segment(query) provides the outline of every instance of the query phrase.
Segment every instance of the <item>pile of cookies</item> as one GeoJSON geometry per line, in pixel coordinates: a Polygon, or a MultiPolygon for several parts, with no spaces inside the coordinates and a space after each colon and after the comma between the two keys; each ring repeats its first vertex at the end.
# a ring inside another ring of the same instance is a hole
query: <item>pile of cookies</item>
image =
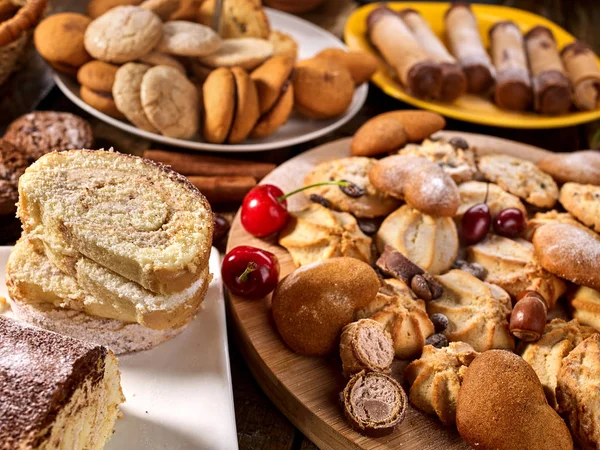
{"type": "Polygon", "coordinates": [[[36,29],[34,39],[39,53],[57,70],[78,77],[81,98],[100,112],[121,120],[127,120],[140,129],[172,138],[193,139],[202,136],[206,142],[238,144],[249,138],[263,138],[273,133],[287,121],[293,110],[310,119],[331,119],[344,113],[351,104],[356,86],[368,80],[377,68],[376,59],[369,55],[337,49],[327,49],[314,58],[296,63],[299,45],[291,36],[271,29],[268,19],[259,2],[252,0],[225,0],[220,35],[210,28],[215,5],[214,0],[199,2],[172,0],[118,1],[98,0],[89,2],[87,14],[61,13],[45,18],[36,29]]]}
{"type": "Polygon", "coordinates": [[[526,448],[572,448],[572,438],[585,449],[600,446],[600,421],[597,391],[600,378],[600,235],[600,152],[590,150],[547,156],[536,163],[506,154],[490,154],[461,138],[437,139],[430,135],[444,127],[443,117],[427,111],[392,111],[366,122],[352,139],[351,156],[319,163],[305,177],[305,187],[337,179],[354,183],[356,196],[334,184],[312,186],[304,192],[312,202],[293,213],[277,240],[289,252],[298,269],[280,282],[272,298],[273,320],[283,340],[298,354],[317,356],[332,354],[340,340],[343,372],[351,378],[343,394],[345,413],[353,427],[366,434],[390,433],[402,420],[402,396],[387,379],[392,357],[410,362],[403,375],[411,405],[440,419],[446,425],[456,425],[463,438],[474,447],[503,449],[526,448]],[[379,422],[371,420],[370,407],[389,412],[379,422]],[[356,337],[364,326],[364,338],[356,337]],[[517,406],[527,402],[526,411],[517,406]]]}
{"type": "Polygon", "coordinates": [[[483,45],[476,18],[467,3],[457,2],[451,5],[444,15],[445,31],[450,52],[418,11],[408,8],[397,12],[385,6],[374,9],[367,18],[368,37],[386,61],[395,75],[409,92],[416,97],[451,103],[467,92],[479,95],[493,94],[494,101],[501,108],[516,111],[533,110],[541,114],[567,114],[575,106],[581,110],[594,110],[600,106],[600,70],[595,53],[582,42],[577,41],[565,46],[560,53],[552,31],[544,26],[532,27],[524,36],[517,24],[511,21],[504,21],[494,24],[489,31],[491,58],[483,45]]]}

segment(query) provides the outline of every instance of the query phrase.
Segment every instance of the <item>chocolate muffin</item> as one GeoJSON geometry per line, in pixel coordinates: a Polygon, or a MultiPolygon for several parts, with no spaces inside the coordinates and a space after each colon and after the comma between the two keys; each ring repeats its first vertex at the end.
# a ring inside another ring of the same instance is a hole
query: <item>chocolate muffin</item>
{"type": "Polygon", "coordinates": [[[49,152],[66,150],[91,148],[93,144],[93,135],[91,125],[85,120],[70,113],[47,111],[37,111],[21,116],[10,124],[3,138],[13,144],[22,149],[32,162],[49,152]]]}
{"type": "Polygon", "coordinates": [[[16,203],[18,199],[18,180],[30,163],[30,161],[22,150],[17,147],[6,140],[0,139],[0,216],[12,214],[16,213],[16,203]]]}

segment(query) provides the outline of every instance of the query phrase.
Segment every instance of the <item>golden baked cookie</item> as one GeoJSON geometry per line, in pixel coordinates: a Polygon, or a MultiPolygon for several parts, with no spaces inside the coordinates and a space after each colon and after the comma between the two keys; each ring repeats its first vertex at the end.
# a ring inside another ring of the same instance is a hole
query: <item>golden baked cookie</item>
{"type": "Polygon", "coordinates": [[[561,319],[554,319],[546,325],[543,335],[537,342],[528,343],[522,342],[518,350],[523,359],[531,365],[540,380],[549,403],[553,408],[558,409],[556,394],[557,379],[561,366],[562,360],[582,341],[596,332],[593,328],[580,325],[576,319],[567,322],[561,319]]]}
{"type": "Polygon", "coordinates": [[[563,360],[559,374],[556,392],[560,412],[566,419],[573,436],[584,450],[598,449],[600,444],[600,387],[600,334],[595,334],[582,342],[563,360]]]}
{"type": "Polygon", "coordinates": [[[250,136],[251,138],[256,139],[263,138],[273,133],[283,125],[286,123],[293,109],[294,95],[293,85],[284,85],[284,91],[277,101],[270,110],[261,116],[250,136]]]}
{"type": "Polygon", "coordinates": [[[370,264],[372,260],[371,249],[371,238],[365,235],[360,229],[355,218],[347,213],[333,211],[319,204],[313,203],[298,211],[290,213],[290,220],[279,236],[279,244],[287,249],[297,267],[334,257],[343,256],[356,258],[370,264]]]}
{"type": "Polygon", "coordinates": [[[600,330],[600,291],[584,286],[580,286],[568,295],[569,304],[574,318],[580,321],[580,323],[594,327],[596,330],[600,330]]]}
{"type": "MultiPolygon", "coordinates": [[[[223,5],[223,12],[220,36],[226,39],[251,37],[264,39],[268,39],[270,32],[270,27],[268,19],[259,1],[251,0],[224,0],[223,5]]],[[[215,6],[215,0],[205,0],[201,5],[198,14],[197,19],[199,23],[209,26],[211,25],[215,6]]]]}
{"type": "Polygon", "coordinates": [[[274,106],[276,102],[281,96],[285,86],[289,82],[294,66],[291,60],[283,56],[273,56],[251,72],[251,79],[255,82],[260,104],[260,113],[265,114],[274,106]]]}
{"type": "Polygon", "coordinates": [[[179,0],[179,6],[177,10],[169,17],[169,20],[178,20],[197,21],[198,12],[200,7],[204,0],[179,0]]]}
{"type": "Polygon", "coordinates": [[[272,30],[269,35],[269,40],[273,46],[273,52],[274,56],[282,56],[294,63],[296,62],[298,55],[298,44],[293,37],[287,34],[277,30],[272,30]]]}
{"type": "Polygon", "coordinates": [[[115,103],[120,112],[131,122],[140,129],[154,133],[160,133],[160,131],[150,123],[142,105],[141,94],[141,88],[143,77],[150,68],[148,65],[136,63],[126,63],[117,70],[112,92],[115,103]]]}
{"type": "Polygon", "coordinates": [[[296,64],[293,76],[293,83],[295,95],[294,101],[296,110],[304,116],[315,119],[329,119],[343,114],[348,108],[352,102],[355,86],[351,75],[346,67],[332,61],[313,58],[300,61],[296,64]]]}
{"type": "Polygon", "coordinates": [[[527,225],[523,235],[524,238],[530,241],[532,240],[534,232],[541,226],[545,224],[554,222],[565,223],[584,228],[586,227],[579,222],[569,213],[562,213],[555,210],[551,210],[546,212],[537,212],[532,218],[527,221],[527,225]]]}
{"type": "Polygon", "coordinates": [[[155,14],[148,10],[135,6],[119,6],[110,10],[90,23],[85,32],[84,42],[85,48],[94,58],[107,62],[122,63],[136,60],[154,49],[160,41],[162,36],[162,22],[155,14]]]}
{"type": "Polygon", "coordinates": [[[174,12],[175,13],[179,8],[180,6],[180,0],[144,0],[139,6],[143,8],[151,11],[155,14],[164,22],[168,20],[174,12]]]}
{"type": "Polygon", "coordinates": [[[356,85],[368,82],[369,80],[377,70],[378,66],[378,61],[376,57],[369,53],[361,51],[349,51],[339,48],[328,48],[318,53],[315,58],[328,60],[345,66],[349,71],[356,85]]]}
{"type": "Polygon", "coordinates": [[[79,67],[92,59],[92,58],[84,46],[84,35],[91,21],[89,18],[81,14],[73,13],[61,13],[52,15],[41,21],[35,29],[34,36],[34,40],[36,48],[42,57],[52,64],[55,68],[71,73],[76,72],[79,67]]]}
{"type": "Polygon", "coordinates": [[[224,143],[230,131],[234,115],[236,92],[235,80],[232,71],[226,68],[221,68],[213,71],[206,80],[203,86],[203,97],[202,95],[204,113],[203,134],[206,141],[212,143],[224,143]]]}
{"type": "Polygon", "coordinates": [[[542,171],[532,162],[506,155],[493,154],[480,157],[478,161],[478,165],[479,169],[488,180],[494,182],[507,191],[525,200],[529,203],[535,206],[547,208],[552,208],[555,204],[558,198],[558,188],[551,176],[542,171]]]}
{"type": "Polygon", "coordinates": [[[124,119],[126,117],[118,110],[111,92],[105,92],[93,90],[81,84],[80,89],[80,96],[83,101],[97,110],[107,115],[120,119],[124,119]]]}
{"type": "Polygon", "coordinates": [[[227,139],[229,143],[236,144],[245,140],[250,134],[260,116],[258,94],[254,83],[248,74],[244,69],[237,67],[231,69],[235,81],[236,93],[236,103],[235,112],[230,132],[227,139]]]}
{"type": "Polygon", "coordinates": [[[532,239],[537,260],[544,269],[576,284],[587,286],[596,289],[600,289],[600,235],[588,229],[566,223],[549,223],[538,228],[534,234],[532,239]]]}
{"type": "Polygon", "coordinates": [[[86,14],[93,19],[94,19],[102,15],[108,11],[118,6],[139,5],[144,0],[90,0],[86,10],[86,14]]]}
{"type": "Polygon", "coordinates": [[[261,64],[266,60],[273,55],[273,45],[268,41],[263,39],[253,38],[232,38],[230,39],[224,39],[221,43],[220,47],[213,53],[199,58],[199,62],[204,65],[215,68],[239,66],[247,70],[252,70],[261,64]]]}
{"type": "Polygon", "coordinates": [[[564,208],[576,218],[599,233],[600,231],[600,186],[586,185],[570,182],[563,185],[560,191],[560,195],[559,199],[564,208]]]}
{"type": "Polygon", "coordinates": [[[539,263],[535,255],[533,245],[528,241],[521,239],[514,240],[496,235],[491,235],[482,241],[467,248],[468,261],[480,264],[487,272],[485,281],[499,286],[508,292],[511,296],[515,297],[524,290],[534,290],[543,296],[549,310],[554,307],[558,298],[563,295],[566,290],[566,285],[563,280],[544,269],[539,263]]]}
{"type": "Polygon", "coordinates": [[[181,56],[196,57],[206,56],[217,51],[221,45],[221,39],[217,33],[207,26],[187,21],[170,21],[163,24],[162,29],[162,38],[155,49],[159,52],[181,56]]]}
{"type": "Polygon", "coordinates": [[[384,216],[392,212],[399,206],[400,202],[376,190],[369,180],[368,173],[376,160],[358,156],[327,161],[317,165],[304,179],[304,186],[334,180],[345,180],[353,183],[365,190],[365,194],[358,198],[349,197],[338,186],[330,185],[315,187],[303,192],[307,195],[316,194],[324,198],[330,203],[332,208],[344,212],[348,212],[359,218],[371,218],[384,216]]]}
{"type": "Polygon", "coordinates": [[[426,311],[425,302],[417,298],[405,283],[396,279],[386,279],[381,282],[381,286],[375,299],[356,313],[359,318],[369,318],[382,324],[392,337],[396,357],[403,359],[411,359],[419,356],[424,348],[426,339],[436,331],[426,311]]]}
{"type": "Polygon", "coordinates": [[[408,144],[398,152],[401,155],[411,155],[419,157],[423,157],[439,165],[444,171],[450,175],[457,185],[472,180],[477,172],[473,150],[458,147],[446,141],[426,139],[420,144],[408,144]]]}
{"type": "Polygon", "coordinates": [[[92,90],[111,93],[112,89],[118,67],[114,65],[101,61],[94,60],[87,63],[80,67],[77,74],[77,81],[82,85],[92,90]]]}
{"type": "Polygon", "coordinates": [[[387,244],[400,252],[415,264],[434,275],[444,273],[451,268],[457,256],[459,247],[459,239],[457,229],[454,220],[450,217],[434,217],[424,214],[408,205],[404,205],[389,215],[382,223],[376,236],[376,243],[378,250],[382,253],[387,244]]]}
{"type": "Polygon", "coordinates": [[[484,282],[473,276],[461,270],[453,270],[436,278],[443,287],[443,293],[441,297],[427,303],[427,312],[431,315],[435,313],[445,314],[449,321],[449,325],[442,333],[451,341],[460,341],[468,343],[477,351],[482,352],[492,349],[514,349],[514,339],[510,333],[508,319],[511,312],[511,299],[507,292],[498,286],[484,282]]]}
{"type": "Polygon", "coordinates": [[[177,138],[190,138],[197,132],[199,123],[199,105],[197,88],[180,72],[171,66],[155,66],[146,71],[143,76],[140,90],[141,100],[144,112],[151,124],[165,136],[177,138]]]}
{"type": "Polygon", "coordinates": [[[515,208],[521,210],[526,218],[527,213],[526,208],[518,197],[505,191],[505,190],[493,183],[474,181],[469,181],[458,185],[461,203],[456,214],[457,218],[461,218],[467,210],[477,204],[483,203],[487,196],[487,205],[490,211],[491,216],[494,217],[503,210],[509,208],[515,208]]]}
{"type": "Polygon", "coordinates": [[[138,57],[138,62],[151,66],[164,65],[173,67],[180,71],[181,73],[186,74],[186,70],[184,66],[178,60],[171,56],[160,52],[153,51],[149,53],[139,58],[138,57]]]}
{"type": "Polygon", "coordinates": [[[478,354],[470,345],[463,342],[451,342],[449,346],[439,349],[430,345],[426,345],[420,358],[414,361],[407,366],[404,372],[406,382],[411,385],[409,396],[410,402],[418,409],[430,415],[436,415],[445,426],[451,426],[455,424],[456,418],[456,409],[459,391],[466,369],[478,354]]]}
{"type": "Polygon", "coordinates": [[[596,150],[585,150],[568,153],[559,153],[550,155],[545,157],[537,163],[538,167],[545,172],[551,175],[559,183],[573,182],[583,184],[600,185],[600,151],[596,150]]]}

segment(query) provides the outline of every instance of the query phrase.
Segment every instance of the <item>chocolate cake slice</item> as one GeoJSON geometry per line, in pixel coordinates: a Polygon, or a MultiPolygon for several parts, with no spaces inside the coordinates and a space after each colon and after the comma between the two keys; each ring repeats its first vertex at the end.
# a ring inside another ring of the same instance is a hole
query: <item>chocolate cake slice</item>
{"type": "Polygon", "coordinates": [[[119,406],[124,400],[120,385],[120,376],[115,355],[105,347],[86,343],[64,336],[37,328],[23,325],[10,319],[0,316],[0,450],[19,449],[69,450],[90,449],[101,449],[112,434],[114,425],[119,413],[119,406]]]}

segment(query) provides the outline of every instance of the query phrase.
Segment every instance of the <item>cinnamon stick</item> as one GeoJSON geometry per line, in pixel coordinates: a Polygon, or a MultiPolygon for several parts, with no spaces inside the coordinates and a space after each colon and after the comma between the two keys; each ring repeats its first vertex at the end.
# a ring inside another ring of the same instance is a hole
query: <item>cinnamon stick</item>
{"type": "Polygon", "coordinates": [[[148,159],[154,160],[170,166],[174,170],[184,175],[191,175],[211,177],[217,177],[221,176],[230,177],[252,177],[259,180],[263,178],[276,167],[274,164],[232,159],[220,157],[160,150],[145,150],[143,156],[148,159]]]}
{"type": "Polygon", "coordinates": [[[246,176],[227,177],[223,176],[218,177],[188,176],[188,180],[202,192],[211,204],[233,202],[241,202],[246,194],[257,184],[256,180],[252,177],[246,176]]]}

